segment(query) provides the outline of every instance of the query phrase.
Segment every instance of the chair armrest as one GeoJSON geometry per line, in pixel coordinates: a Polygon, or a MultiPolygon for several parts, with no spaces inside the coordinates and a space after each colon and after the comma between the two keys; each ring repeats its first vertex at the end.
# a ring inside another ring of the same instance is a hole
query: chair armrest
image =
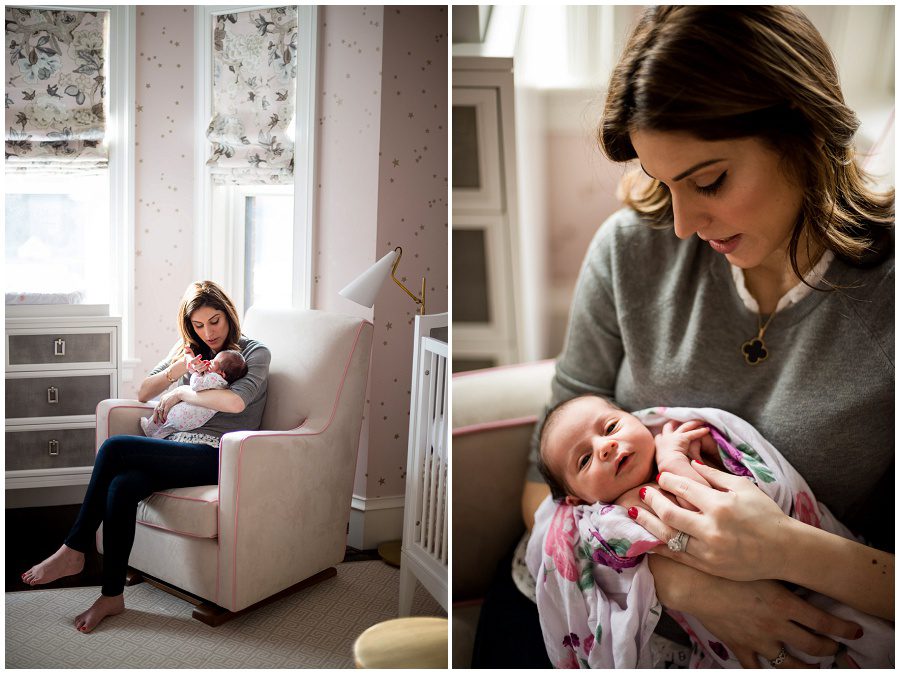
{"type": "Polygon", "coordinates": [[[521,497],[527,469],[530,444],[534,426],[550,397],[550,383],[554,370],[554,361],[538,362],[459,374],[453,377],[453,473],[452,490],[453,524],[453,601],[482,597],[495,573],[498,563],[524,531],[521,513],[521,497]]]}
{"type": "Polygon", "coordinates": [[[142,435],[140,424],[140,418],[150,416],[155,406],[154,403],[143,403],[137,400],[123,399],[108,399],[100,402],[96,409],[96,445],[98,449],[106,439],[114,435],[142,435]]]}
{"type": "Polygon", "coordinates": [[[241,431],[225,434],[220,442],[219,503],[219,604],[233,611],[243,609],[253,597],[269,595],[338,563],[343,559],[351,505],[354,469],[347,470],[348,463],[355,462],[357,447],[341,429],[332,426],[322,431],[241,431]],[[260,557],[259,550],[283,550],[279,557],[260,557]]]}
{"type": "Polygon", "coordinates": [[[554,359],[454,374],[452,379],[453,393],[453,428],[457,429],[487,423],[537,417],[551,398],[550,384],[556,368],[554,359]]]}

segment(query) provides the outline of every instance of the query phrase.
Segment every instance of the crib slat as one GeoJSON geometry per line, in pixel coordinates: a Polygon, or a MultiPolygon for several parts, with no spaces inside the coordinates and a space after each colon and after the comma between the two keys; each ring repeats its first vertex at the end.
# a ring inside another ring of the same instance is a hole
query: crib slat
{"type": "Polygon", "coordinates": [[[428,522],[429,526],[427,544],[427,551],[433,555],[435,551],[435,527],[440,490],[440,470],[441,464],[440,457],[435,447],[433,433],[434,424],[438,413],[438,390],[437,385],[440,379],[439,374],[439,356],[431,351],[429,361],[431,376],[428,415],[429,434],[428,449],[432,461],[431,468],[431,474],[432,480],[431,485],[428,522]]]}
{"type": "Polygon", "coordinates": [[[445,433],[446,408],[444,398],[446,394],[446,359],[440,356],[436,357],[436,389],[437,401],[436,410],[437,416],[434,422],[432,435],[439,467],[438,472],[437,511],[433,533],[434,541],[433,555],[437,559],[441,559],[444,553],[443,538],[446,517],[447,469],[445,433]]]}
{"type": "Polygon", "coordinates": [[[422,528],[420,532],[420,545],[427,553],[429,549],[429,533],[431,521],[431,507],[433,503],[433,458],[430,439],[430,429],[433,407],[433,354],[426,348],[423,353],[422,365],[424,370],[423,382],[423,417],[422,450],[425,456],[425,463],[422,511],[421,516],[422,528]]]}

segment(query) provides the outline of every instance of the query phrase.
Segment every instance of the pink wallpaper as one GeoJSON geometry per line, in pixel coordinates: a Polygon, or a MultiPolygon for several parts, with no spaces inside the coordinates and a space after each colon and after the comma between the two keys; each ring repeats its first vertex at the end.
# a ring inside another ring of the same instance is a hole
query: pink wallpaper
{"type": "MultiPolygon", "coordinates": [[[[433,314],[448,311],[448,241],[447,24],[446,7],[385,7],[384,16],[383,94],[382,98],[377,243],[380,254],[401,245],[403,253],[397,274],[401,281],[417,295],[420,291],[423,276],[426,280],[426,313],[433,314]]],[[[389,280],[375,308],[375,345],[372,373],[367,496],[403,495],[405,484],[413,340],[411,331],[417,305],[389,280]]]]}
{"type": "Polygon", "coordinates": [[[382,7],[328,7],[319,8],[319,76],[317,218],[313,304],[315,308],[359,315],[370,319],[373,312],[338,296],[339,290],[374,261],[378,200],[378,164],[381,88],[382,7]]]}
{"type": "Polygon", "coordinates": [[[412,350],[412,322],[416,305],[389,280],[381,290],[373,310],[364,309],[336,295],[341,288],[398,244],[404,251],[397,275],[417,293],[425,276],[428,313],[447,311],[447,15],[445,7],[350,7],[322,6],[320,39],[319,192],[316,262],[315,307],[365,316],[374,321],[375,331],[366,423],[363,430],[354,494],[368,498],[404,495],[412,350]]]}
{"type": "Polygon", "coordinates": [[[135,369],[134,380],[123,385],[122,397],[135,397],[140,380],[168,351],[177,338],[176,313],[181,294],[192,280],[193,152],[194,135],[193,50],[193,6],[137,6],[136,15],[136,50],[135,97],[136,101],[135,194],[135,300],[136,357],[141,361],[135,369]]]}

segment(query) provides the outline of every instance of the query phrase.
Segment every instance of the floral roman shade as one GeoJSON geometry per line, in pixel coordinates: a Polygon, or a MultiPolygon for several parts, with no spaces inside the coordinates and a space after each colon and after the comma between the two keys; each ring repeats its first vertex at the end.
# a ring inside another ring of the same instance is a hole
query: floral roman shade
{"type": "Polygon", "coordinates": [[[6,172],[18,172],[60,174],[92,172],[104,169],[108,162],[108,151],[104,142],[107,99],[106,88],[105,49],[108,33],[108,12],[34,9],[7,7],[5,11],[8,64],[6,71],[6,172]]]}
{"type": "Polygon", "coordinates": [[[295,82],[297,73],[298,20],[296,7],[291,6],[217,15],[214,19],[212,118],[206,133],[212,150],[207,163],[216,184],[283,184],[293,182],[295,82]]]}

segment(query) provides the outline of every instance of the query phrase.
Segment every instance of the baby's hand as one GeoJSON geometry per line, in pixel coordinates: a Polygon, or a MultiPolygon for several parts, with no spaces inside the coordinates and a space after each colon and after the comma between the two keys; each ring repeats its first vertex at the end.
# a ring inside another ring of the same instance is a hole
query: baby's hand
{"type": "MultiPolygon", "coordinates": [[[[671,473],[694,481],[707,486],[711,486],[690,464],[690,459],[686,456],[682,454],[673,452],[669,454],[666,461],[658,463],[659,473],[666,472],[671,473]]],[[[695,506],[679,497],[675,496],[676,500],[681,507],[694,511],[699,510],[695,506]]]]}
{"type": "Polygon", "coordinates": [[[185,345],[184,349],[185,351],[184,361],[188,372],[191,373],[204,374],[209,368],[209,361],[204,360],[201,355],[194,355],[192,350],[189,345],[185,345]]]}
{"type": "MultiPolygon", "coordinates": [[[[690,464],[690,459],[701,460],[701,449],[707,448],[708,443],[715,444],[709,433],[709,428],[703,425],[702,421],[695,420],[682,423],[679,427],[671,421],[665,424],[661,433],[655,437],[657,464],[660,472],[669,472],[694,481],[706,486],[710,486],[706,480],[698,474],[690,464]]],[[[676,497],[680,506],[693,510],[697,510],[694,506],[676,497]]]]}
{"type": "Polygon", "coordinates": [[[707,442],[714,443],[709,435],[709,428],[700,420],[692,420],[680,424],[676,428],[676,423],[672,421],[667,422],[660,433],[655,438],[657,463],[661,464],[671,453],[679,453],[684,456],[696,460],[701,460],[701,449],[708,449],[707,442]]]}

